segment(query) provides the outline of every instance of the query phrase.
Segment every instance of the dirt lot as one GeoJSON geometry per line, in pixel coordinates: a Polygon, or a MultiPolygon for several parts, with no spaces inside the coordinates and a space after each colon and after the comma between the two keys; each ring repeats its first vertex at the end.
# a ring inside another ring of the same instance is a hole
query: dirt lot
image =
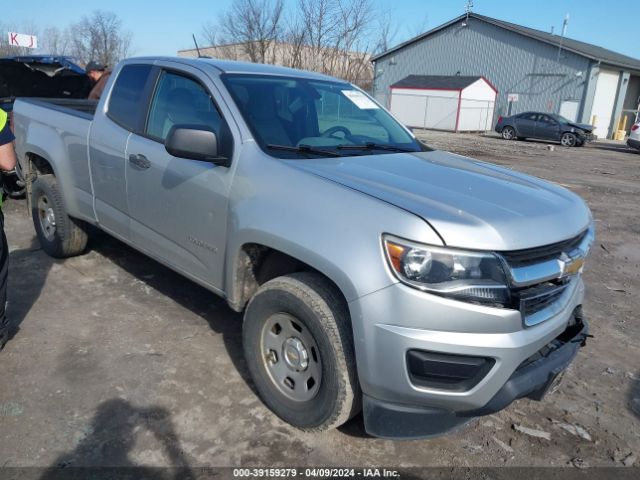
{"type": "Polygon", "coordinates": [[[545,143],[503,141],[493,137],[425,132],[420,134],[433,146],[496,163],[557,182],[585,197],[596,218],[598,238],[586,269],[587,298],[584,310],[595,336],[571,366],[560,388],[540,403],[522,399],[500,414],[482,418],[462,432],[432,440],[397,442],[369,438],[364,433],[360,417],[338,430],[319,435],[304,434],[282,423],[263,406],[252,389],[241,351],[241,317],[210,293],[105,235],[94,236],[87,255],[55,262],[39,249],[24,203],[11,201],[5,207],[11,261],[9,314],[13,322],[13,337],[0,355],[0,466],[113,465],[254,466],[293,465],[479,466],[524,465],[622,466],[640,463],[640,287],[640,156],[615,143],[594,144],[583,148],[547,150],[545,143]],[[514,429],[514,424],[544,432],[542,439],[514,429]]]}

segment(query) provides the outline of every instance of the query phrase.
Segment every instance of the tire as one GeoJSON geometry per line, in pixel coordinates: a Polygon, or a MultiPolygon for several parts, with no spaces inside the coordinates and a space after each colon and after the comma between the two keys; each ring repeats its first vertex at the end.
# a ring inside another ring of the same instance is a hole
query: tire
{"type": "Polygon", "coordinates": [[[43,250],[52,257],[63,258],[78,255],[85,250],[88,238],[84,224],[80,221],[69,217],[66,211],[56,178],[52,174],[38,176],[32,186],[32,217],[37,236],[43,250]]]}
{"type": "Polygon", "coordinates": [[[307,431],[324,431],[345,423],[361,409],[361,396],[357,377],[353,338],[347,305],[335,287],[319,273],[301,272],[276,278],[265,283],[250,300],[244,315],[243,330],[244,355],[257,390],[264,403],[279,417],[297,428],[307,431]]]}
{"type": "Polygon", "coordinates": [[[502,134],[502,138],[506,140],[512,140],[516,138],[516,133],[514,128],[510,126],[505,126],[507,127],[504,127],[501,133],[502,134]]]}
{"type": "Polygon", "coordinates": [[[562,134],[560,141],[561,145],[567,147],[571,147],[576,146],[577,142],[577,138],[576,135],[570,132],[566,132],[562,134]]]}

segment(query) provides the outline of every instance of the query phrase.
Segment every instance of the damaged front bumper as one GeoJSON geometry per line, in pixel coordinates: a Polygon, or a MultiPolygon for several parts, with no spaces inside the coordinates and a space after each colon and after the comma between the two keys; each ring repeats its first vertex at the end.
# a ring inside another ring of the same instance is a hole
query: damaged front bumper
{"type": "Polygon", "coordinates": [[[467,423],[475,417],[486,415],[500,411],[519,398],[542,399],[574,359],[580,347],[584,346],[589,335],[587,323],[583,320],[581,307],[577,307],[574,312],[572,320],[564,331],[541,349],[521,363],[508,380],[484,406],[470,410],[452,411],[437,407],[429,407],[399,404],[379,400],[364,394],[363,407],[366,429],[370,434],[381,437],[398,439],[427,438],[441,435],[467,423]]]}

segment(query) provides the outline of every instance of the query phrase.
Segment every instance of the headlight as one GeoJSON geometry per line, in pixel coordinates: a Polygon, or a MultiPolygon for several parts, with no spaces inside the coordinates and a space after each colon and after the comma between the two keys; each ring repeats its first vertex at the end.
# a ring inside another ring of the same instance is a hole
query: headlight
{"type": "Polygon", "coordinates": [[[499,258],[492,253],[468,251],[419,244],[391,236],[385,235],[383,241],[388,261],[393,272],[404,283],[427,292],[468,302],[505,306],[511,302],[506,276],[499,258]]]}

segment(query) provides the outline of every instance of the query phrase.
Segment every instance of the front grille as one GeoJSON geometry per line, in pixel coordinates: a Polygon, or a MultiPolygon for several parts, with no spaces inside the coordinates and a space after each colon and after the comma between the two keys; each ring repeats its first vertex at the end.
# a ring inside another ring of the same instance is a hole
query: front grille
{"type": "Polygon", "coordinates": [[[536,287],[523,290],[519,294],[520,303],[519,308],[525,319],[530,316],[546,308],[559,299],[567,287],[566,284],[559,285],[548,282],[536,287]]]}
{"type": "Polygon", "coordinates": [[[576,248],[582,241],[589,231],[586,231],[575,237],[564,241],[544,246],[527,249],[517,250],[505,252],[500,252],[500,254],[508,263],[513,268],[539,263],[559,257],[564,252],[570,252],[576,248]]]}
{"type": "Polygon", "coordinates": [[[591,244],[593,233],[589,229],[574,237],[557,243],[534,248],[509,251],[499,253],[508,266],[512,280],[511,299],[512,308],[517,309],[521,312],[525,326],[532,326],[544,321],[558,311],[553,305],[562,302],[563,295],[571,284],[573,279],[580,271],[584,258],[591,244]]]}

